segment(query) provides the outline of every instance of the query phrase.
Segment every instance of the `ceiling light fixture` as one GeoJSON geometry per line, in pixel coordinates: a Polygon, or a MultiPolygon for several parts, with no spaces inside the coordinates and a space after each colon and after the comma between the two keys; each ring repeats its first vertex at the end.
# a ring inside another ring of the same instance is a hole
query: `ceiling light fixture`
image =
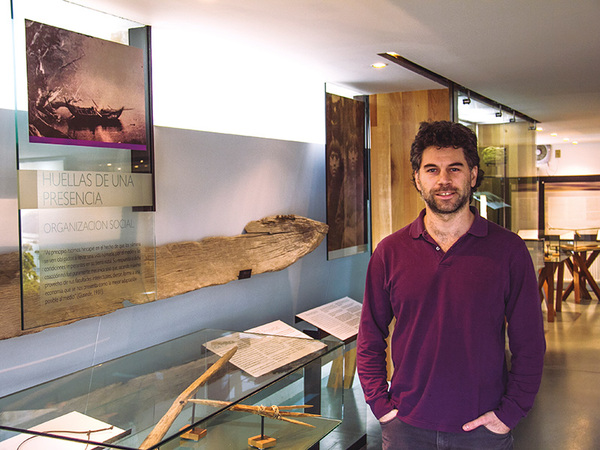
{"type": "Polygon", "coordinates": [[[502,107],[500,104],[498,112],[495,113],[495,116],[498,117],[502,117],[503,113],[502,112],[502,107]]]}
{"type": "Polygon", "coordinates": [[[376,69],[381,69],[386,67],[388,65],[385,63],[375,63],[371,65],[371,66],[376,69]]]}
{"type": "Polygon", "coordinates": [[[471,91],[467,91],[467,98],[465,99],[463,99],[463,104],[467,105],[471,103],[470,92],[471,91]]]}
{"type": "MultiPolygon", "coordinates": [[[[466,87],[459,84],[409,60],[401,56],[394,52],[388,52],[384,53],[379,53],[378,55],[412,72],[422,76],[441,85],[458,89],[463,93],[469,91],[466,87]]],[[[472,91],[471,97],[475,98],[478,105],[480,101],[485,104],[485,107],[491,106],[492,110],[499,106],[498,103],[482,95],[472,91]]],[[[518,111],[515,111],[519,118],[529,123],[535,122],[536,120],[518,111]]],[[[514,111],[511,107],[509,110],[514,111]]],[[[493,119],[498,123],[497,119],[493,119]]]]}
{"type": "Polygon", "coordinates": [[[513,117],[509,120],[511,123],[515,123],[516,121],[516,114],[513,110],[513,117]]]}

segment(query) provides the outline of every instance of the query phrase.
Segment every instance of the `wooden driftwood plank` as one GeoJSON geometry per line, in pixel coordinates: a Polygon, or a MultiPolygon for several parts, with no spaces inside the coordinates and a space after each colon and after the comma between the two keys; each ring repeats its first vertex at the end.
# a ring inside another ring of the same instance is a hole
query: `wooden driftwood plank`
{"type": "Polygon", "coordinates": [[[211,237],[197,241],[171,243],[157,247],[142,248],[142,273],[146,275],[145,279],[140,278],[139,288],[132,292],[131,286],[126,290],[118,286],[106,286],[102,294],[91,293],[81,304],[81,313],[77,314],[77,304],[64,303],[55,305],[53,309],[32,305],[26,314],[39,314],[46,318],[53,315],[62,319],[51,325],[37,327],[25,331],[21,330],[21,302],[19,252],[0,255],[0,340],[43,330],[51,326],[63,325],[85,318],[109,313],[121,308],[128,302],[140,304],[171,297],[208,286],[223,284],[239,279],[240,271],[251,271],[252,275],[269,272],[283,270],[319,246],[327,233],[328,225],[296,215],[277,215],[250,222],[246,225],[244,234],[230,237],[211,237]],[[63,314],[63,310],[72,315],[63,314]],[[63,318],[72,317],[71,321],[63,318]]]}
{"type": "MultiPolygon", "coordinates": [[[[211,285],[224,284],[237,279],[242,270],[251,270],[253,275],[262,273],[282,270],[317,248],[324,238],[328,229],[328,225],[298,216],[289,215],[285,216],[272,216],[248,223],[245,228],[245,234],[232,237],[214,237],[192,242],[180,242],[156,247],[157,299],[163,299],[211,285]]],[[[144,298],[140,297],[129,301],[146,302],[144,298]]],[[[146,262],[152,263],[149,257],[146,262]]]]}

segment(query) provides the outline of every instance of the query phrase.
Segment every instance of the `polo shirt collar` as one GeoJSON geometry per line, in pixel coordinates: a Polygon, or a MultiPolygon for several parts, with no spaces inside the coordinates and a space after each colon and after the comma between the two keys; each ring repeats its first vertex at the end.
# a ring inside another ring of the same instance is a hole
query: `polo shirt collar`
{"type": "MultiPolygon", "coordinates": [[[[470,205],[470,209],[474,216],[474,220],[470,228],[467,232],[468,233],[478,237],[485,237],[488,233],[488,221],[479,215],[478,209],[470,205]]],[[[426,231],[424,223],[424,217],[427,210],[423,209],[416,220],[410,225],[410,235],[414,240],[424,235],[426,231]]]]}

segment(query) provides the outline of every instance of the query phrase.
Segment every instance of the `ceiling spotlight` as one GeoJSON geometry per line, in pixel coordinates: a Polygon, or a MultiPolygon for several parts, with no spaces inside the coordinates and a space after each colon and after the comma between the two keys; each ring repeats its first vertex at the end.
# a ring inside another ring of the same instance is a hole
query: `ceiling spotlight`
{"type": "Polygon", "coordinates": [[[375,63],[371,65],[371,66],[376,69],[381,69],[386,67],[388,65],[385,63],[375,63]]]}
{"type": "Polygon", "coordinates": [[[516,121],[516,114],[513,110],[513,117],[509,120],[511,123],[515,123],[516,121]]]}
{"type": "Polygon", "coordinates": [[[470,92],[471,91],[467,91],[467,98],[463,99],[463,104],[467,105],[471,103],[470,92]]]}
{"type": "Polygon", "coordinates": [[[572,144],[577,145],[578,143],[578,141],[573,141],[572,144]]]}
{"type": "Polygon", "coordinates": [[[499,110],[495,114],[496,117],[502,117],[503,113],[502,112],[502,106],[499,106],[499,110]]]}

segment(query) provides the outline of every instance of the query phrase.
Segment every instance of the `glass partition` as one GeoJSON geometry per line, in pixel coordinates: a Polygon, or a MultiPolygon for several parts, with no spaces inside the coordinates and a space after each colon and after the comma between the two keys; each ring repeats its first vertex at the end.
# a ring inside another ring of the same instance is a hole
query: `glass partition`
{"type": "Polygon", "coordinates": [[[130,304],[133,298],[141,295],[148,300],[155,299],[154,244],[154,166],[149,56],[150,32],[144,25],[59,0],[12,0],[11,5],[14,34],[16,103],[15,114],[18,171],[22,286],[22,329],[29,329],[102,314],[130,304]]]}
{"type": "Polygon", "coordinates": [[[471,97],[469,93],[459,91],[455,96],[455,103],[458,114],[458,121],[472,129],[477,135],[481,164],[481,168],[484,172],[484,181],[475,196],[475,205],[479,208],[481,215],[498,224],[516,232],[527,230],[537,230],[538,204],[538,187],[536,171],[536,149],[534,124],[498,107],[471,97]]]}

